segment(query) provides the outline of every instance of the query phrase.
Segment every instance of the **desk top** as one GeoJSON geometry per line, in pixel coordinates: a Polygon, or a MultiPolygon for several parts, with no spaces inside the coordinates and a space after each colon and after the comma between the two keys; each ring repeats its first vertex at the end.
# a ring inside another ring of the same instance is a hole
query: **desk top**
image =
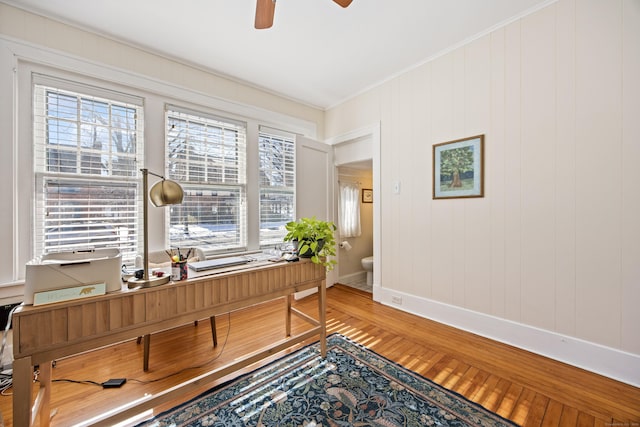
{"type": "Polygon", "coordinates": [[[246,264],[243,268],[221,271],[189,272],[190,276],[187,280],[173,282],[150,288],[139,288],[129,289],[125,286],[119,291],[98,296],[37,306],[23,306],[17,309],[13,315],[14,335],[14,359],[29,356],[34,357],[34,362],[51,360],[183,324],[271,299],[318,286],[326,277],[326,269],[305,259],[298,262],[267,262],[260,265],[246,264]]]}

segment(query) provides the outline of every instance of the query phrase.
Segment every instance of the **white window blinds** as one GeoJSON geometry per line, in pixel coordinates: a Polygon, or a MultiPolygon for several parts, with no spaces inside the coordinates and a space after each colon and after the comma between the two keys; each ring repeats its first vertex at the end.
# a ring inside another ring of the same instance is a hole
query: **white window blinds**
{"type": "Polygon", "coordinates": [[[246,181],[246,124],[228,119],[218,118],[201,113],[188,111],[168,105],[166,116],[167,129],[166,144],[167,176],[180,183],[184,190],[185,196],[182,204],[171,206],[169,220],[171,247],[184,247],[197,246],[209,251],[240,250],[246,248],[247,242],[246,181]]]}
{"type": "Polygon", "coordinates": [[[264,127],[260,127],[259,136],[260,184],[260,246],[269,245],[281,243],[286,232],[285,223],[295,220],[295,135],[282,132],[264,127]]]}
{"type": "Polygon", "coordinates": [[[33,108],[34,114],[34,167],[36,187],[35,201],[34,242],[35,255],[62,250],[119,247],[125,263],[133,262],[138,246],[137,218],[139,218],[137,164],[142,161],[143,121],[142,101],[137,104],[119,101],[124,96],[114,92],[111,99],[107,90],[96,89],[100,96],[92,95],[93,88],[40,77],[35,80],[45,82],[34,86],[33,108]],[[63,89],[64,85],[75,90],[63,89]]]}

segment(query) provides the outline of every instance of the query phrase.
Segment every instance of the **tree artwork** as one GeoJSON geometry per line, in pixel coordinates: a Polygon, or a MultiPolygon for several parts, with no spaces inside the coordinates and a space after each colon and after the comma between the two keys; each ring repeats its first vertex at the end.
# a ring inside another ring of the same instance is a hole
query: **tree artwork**
{"type": "Polygon", "coordinates": [[[461,174],[469,172],[473,172],[474,159],[473,146],[467,146],[459,148],[444,151],[441,156],[441,174],[450,176],[450,181],[449,186],[453,188],[458,188],[462,187],[462,183],[461,174]]]}
{"type": "Polygon", "coordinates": [[[484,197],[484,163],[484,135],[471,137],[433,145],[433,199],[451,198],[484,197]]]}

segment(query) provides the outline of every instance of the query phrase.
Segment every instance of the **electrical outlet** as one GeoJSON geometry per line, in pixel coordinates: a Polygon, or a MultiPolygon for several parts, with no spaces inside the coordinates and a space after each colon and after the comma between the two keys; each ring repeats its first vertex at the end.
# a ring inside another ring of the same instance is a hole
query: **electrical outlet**
{"type": "Polygon", "coordinates": [[[398,296],[392,296],[391,300],[392,302],[392,303],[400,305],[402,304],[402,297],[398,296]]]}

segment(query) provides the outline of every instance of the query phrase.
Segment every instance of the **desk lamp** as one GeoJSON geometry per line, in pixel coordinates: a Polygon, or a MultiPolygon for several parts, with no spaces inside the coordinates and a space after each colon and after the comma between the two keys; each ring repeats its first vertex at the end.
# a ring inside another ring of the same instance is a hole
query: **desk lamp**
{"type": "Polygon", "coordinates": [[[140,287],[151,287],[161,285],[169,282],[170,278],[169,274],[159,277],[149,275],[148,238],[148,204],[147,195],[155,207],[162,207],[182,203],[184,194],[181,186],[174,181],[168,180],[162,176],[149,171],[147,168],[141,169],[143,177],[143,237],[144,241],[143,245],[144,249],[143,256],[143,276],[141,279],[134,277],[128,280],[128,284],[129,288],[140,287]],[[161,181],[156,182],[150,190],[148,190],[148,174],[161,178],[161,181]]]}

